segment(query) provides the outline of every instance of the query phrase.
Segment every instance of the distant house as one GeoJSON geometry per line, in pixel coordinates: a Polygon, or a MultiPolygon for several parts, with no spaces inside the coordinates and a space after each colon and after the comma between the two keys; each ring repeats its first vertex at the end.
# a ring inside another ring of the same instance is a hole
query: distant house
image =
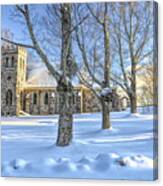
{"type": "MultiPolygon", "coordinates": [[[[146,106],[153,105],[154,89],[154,83],[153,85],[154,79],[154,75],[153,77],[154,72],[153,65],[151,64],[145,64],[143,65],[137,65],[137,71],[138,69],[136,76],[136,86],[137,102],[137,106],[146,106]]],[[[128,97],[127,93],[120,87],[118,85],[117,89],[117,93],[123,97],[124,97],[125,103],[124,103],[125,105],[127,100],[128,102],[128,107],[130,104],[129,99],[127,99],[128,97]]],[[[128,80],[130,77],[130,73],[128,71],[127,75],[128,75],[128,80]]],[[[130,68],[131,70],[131,66],[130,66],[125,70],[129,71],[130,68]]]]}

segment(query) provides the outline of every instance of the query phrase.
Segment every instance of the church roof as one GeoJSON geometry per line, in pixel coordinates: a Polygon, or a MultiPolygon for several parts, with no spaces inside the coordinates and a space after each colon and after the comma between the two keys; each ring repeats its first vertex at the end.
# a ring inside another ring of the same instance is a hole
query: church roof
{"type": "Polygon", "coordinates": [[[55,79],[46,68],[45,66],[39,66],[41,67],[37,67],[33,69],[29,72],[28,77],[26,84],[28,86],[33,86],[37,87],[35,86],[41,87],[39,86],[44,87],[56,87],[57,84],[55,79]]]}
{"type": "MultiPolygon", "coordinates": [[[[57,83],[55,79],[47,69],[46,66],[42,65],[37,65],[33,66],[33,69],[28,72],[28,77],[26,82],[25,85],[26,88],[45,88],[45,89],[49,87],[50,88],[55,88],[57,85],[57,83]]],[[[87,88],[85,86],[79,83],[77,79],[74,79],[73,81],[73,85],[77,88],[82,88],[80,87],[85,88],[83,87],[87,88]]]]}

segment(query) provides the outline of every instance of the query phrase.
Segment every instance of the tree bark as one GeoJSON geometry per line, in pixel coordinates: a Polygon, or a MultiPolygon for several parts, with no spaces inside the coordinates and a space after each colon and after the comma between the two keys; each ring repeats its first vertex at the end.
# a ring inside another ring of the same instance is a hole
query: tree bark
{"type": "Polygon", "coordinates": [[[131,107],[130,105],[131,111],[131,113],[137,113],[137,98],[136,83],[136,68],[137,64],[135,60],[135,58],[133,54],[133,47],[134,46],[130,45],[130,49],[131,61],[132,65],[131,63],[131,92],[129,93],[130,101],[131,107]]]}
{"type": "Polygon", "coordinates": [[[58,85],[57,89],[59,96],[59,125],[58,130],[57,145],[60,146],[65,146],[69,145],[72,139],[73,117],[73,90],[72,86],[70,82],[66,82],[65,78],[58,83],[58,85]]]}
{"type": "Polygon", "coordinates": [[[65,146],[69,145],[72,139],[73,111],[74,113],[73,102],[73,88],[71,82],[72,75],[71,73],[71,69],[68,68],[73,64],[72,52],[72,48],[71,27],[71,4],[64,4],[62,5],[61,6],[61,10],[62,19],[61,17],[62,25],[62,43],[61,64],[61,68],[62,74],[60,79],[58,82],[57,90],[59,95],[59,125],[58,130],[57,145],[60,146],[65,146]]]}
{"type": "MultiPolygon", "coordinates": [[[[108,25],[108,19],[107,15],[108,11],[107,3],[105,3],[104,6],[104,20],[103,24],[104,42],[104,81],[102,86],[103,88],[110,87],[110,72],[111,68],[110,51],[110,35],[108,25]]],[[[102,129],[109,129],[111,127],[110,116],[110,102],[106,102],[103,98],[102,100],[102,129]]]]}
{"type": "Polygon", "coordinates": [[[131,92],[132,90],[130,97],[131,109],[131,113],[137,113],[137,98],[136,83],[136,67],[137,63],[135,62],[134,57],[132,57],[132,61],[131,72],[131,92]]]}
{"type": "Polygon", "coordinates": [[[103,99],[101,100],[102,108],[102,129],[109,129],[111,127],[110,116],[110,112],[109,103],[107,102],[103,99]]]}
{"type": "Polygon", "coordinates": [[[136,104],[137,100],[136,102],[136,96],[135,95],[131,95],[130,97],[130,101],[131,107],[130,105],[131,109],[131,113],[137,113],[137,102],[136,104]]]}
{"type": "Polygon", "coordinates": [[[104,19],[103,26],[104,42],[104,77],[105,85],[106,87],[110,87],[110,75],[111,67],[110,52],[110,35],[108,26],[109,24],[107,15],[108,11],[107,3],[105,3],[104,19]]]}

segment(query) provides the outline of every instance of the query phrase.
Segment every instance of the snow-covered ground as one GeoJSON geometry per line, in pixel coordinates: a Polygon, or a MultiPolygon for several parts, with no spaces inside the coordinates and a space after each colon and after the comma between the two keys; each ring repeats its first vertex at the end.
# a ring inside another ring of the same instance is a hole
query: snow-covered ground
{"type": "Polygon", "coordinates": [[[130,115],[128,110],[121,112],[115,112],[111,113],[112,130],[101,130],[101,113],[87,114],[76,114],[74,117],[74,125],[73,129],[74,133],[72,144],[67,147],[59,147],[55,145],[57,133],[57,115],[44,117],[38,116],[2,118],[2,176],[35,177],[81,178],[108,179],[129,179],[150,180],[154,180],[154,171],[156,168],[157,157],[154,158],[153,149],[154,140],[158,139],[153,133],[154,129],[153,116],[150,114],[144,114],[130,115]]]}

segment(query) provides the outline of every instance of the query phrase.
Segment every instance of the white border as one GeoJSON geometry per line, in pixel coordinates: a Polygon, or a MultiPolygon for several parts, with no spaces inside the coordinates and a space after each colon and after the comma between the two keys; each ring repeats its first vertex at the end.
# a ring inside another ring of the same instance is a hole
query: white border
{"type": "MultiPolygon", "coordinates": [[[[0,178],[0,185],[3,186],[30,186],[28,185],[35,186],[45,186],[43,185],[50,186],[77,186],[77,185],[81,186],[85,185],[90,186],[109,186],[107,185],[116,186],[120,185],[125,186],[129,186],[134,185],[132,186],[140,185],[138,186],[155,185],[163,185],[163,174],[162,176],[163,170],[162,171],[163,166],[163,162],[162,160],[163,152],[163,148],[161,148],[161,142],[163,145],[163,114],[161,113],[163,110],[162,106],[163,104],[163,90],[161,85],[163,82],[163,37],[162,35],[163,31],[163,27],[160,20],[163,20],[163,0],[156,0],[159,4],[159,121],[159,172],[159,180],[154,182],[130,181],[119,181],[103,180],[105,181],[99,180],[86,180],[60,179],[41,179],[36,178],[32,179],[22,178],[0,178]]],[[[7,0],[6,1],[2,1],[1,4],[5,4],[26,3],[47,3],[51,2],[55,3],[62,2],[85,2],[87,1],[81,0],[64,0],[62,1],[56,0],[7,0]]],[[[93,2],[98,0],[88,0],[87,2],[93,2]]],[[[103,0],[99,0],[97,1],[102,1],[103,0]]],[[[116,0],[111,0],[114,1],[116,0]]]]}

